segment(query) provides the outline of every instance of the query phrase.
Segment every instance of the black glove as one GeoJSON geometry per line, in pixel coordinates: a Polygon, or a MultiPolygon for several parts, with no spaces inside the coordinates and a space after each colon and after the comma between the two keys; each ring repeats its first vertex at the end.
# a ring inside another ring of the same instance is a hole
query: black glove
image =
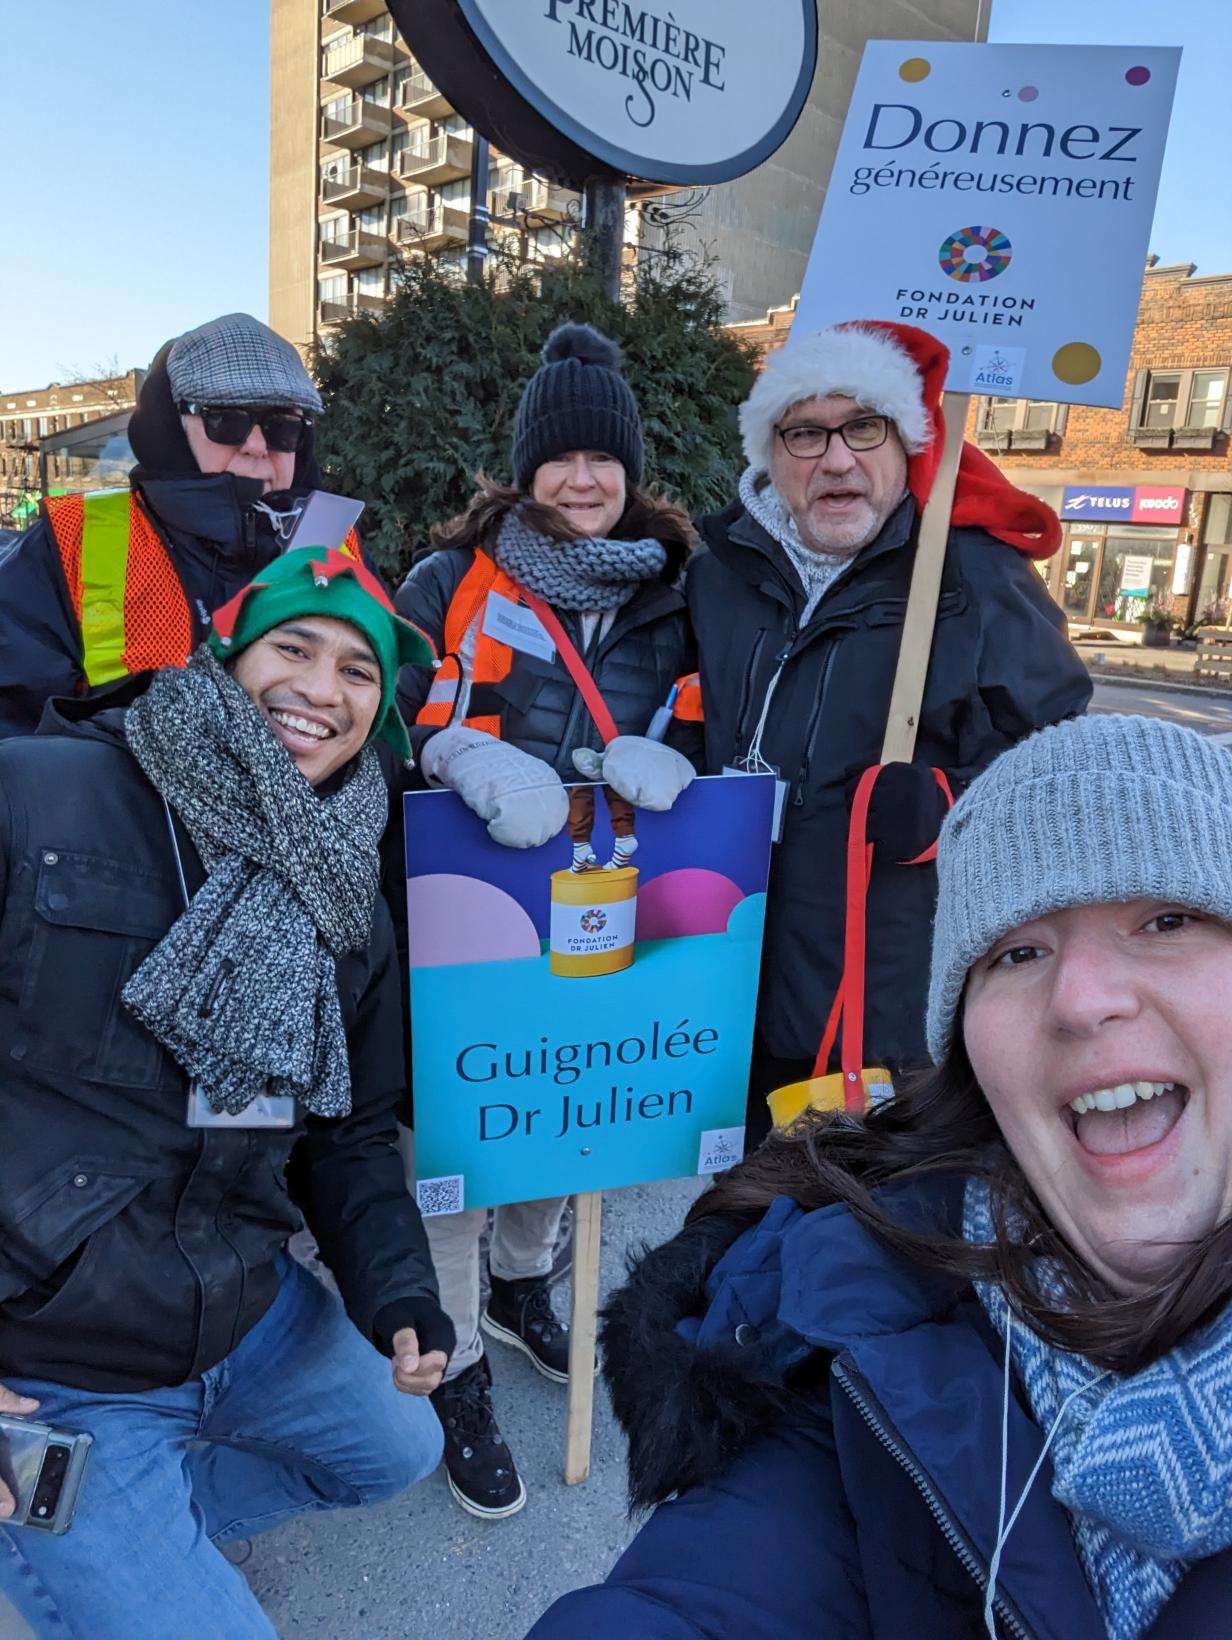
{"type": "Polygon", "coordinates": [[[456,1345],[456,1334],[453,1322],[436,1301],[424,1294],[391,1302],[378,1311],[373,1324],[373,1341],[384,1355],[393,1356],[393,1338],[403,1327],[413,1327],[416,1332],[421,1356],[438,1349],[450,1357],[456,1345]]]}
{"type": "MultiPolygon", "coordinates": [[[[938,785],[932,768],[924,764],[896,762],[886,765],[873,786],[867,820],[867,838],[875,847],[874,859],[879,862],[905,863],[916,858],[935,842],[949,806],[946,796],[938,785]]],[[[849,812],[861,777],[858,773],[848,781],[846,791],[849,812]]]]}

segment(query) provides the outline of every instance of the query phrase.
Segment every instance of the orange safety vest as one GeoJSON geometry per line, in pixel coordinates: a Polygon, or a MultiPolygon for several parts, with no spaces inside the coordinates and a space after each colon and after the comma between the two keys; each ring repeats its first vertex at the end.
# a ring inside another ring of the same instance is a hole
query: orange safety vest
{"type": "MultiPolygon", "coordinates": [[[[487,688],[504,680],[513,667],[514,649],[482,632],[488,594],[493,591],[515,603],[521,601],[522,589],[484,552],[478,550],[452,598],[445,618],[442,649],[443,657],[416,720],[417,724],[440,728],[450,726],[465,676],[470,673],[470,706],[481,705],[487,688]]],[[[500,712],[480,710],[458,722],[500,738],[503,733],[500,712]]]]}
{"type": "MultiPolygon", "coordinates": [[[[456,725],[453,716],[461,687],[469,667],[471,711],[460,724],[502,738],[502,720],[499,710],[484,710],[488,690],[508,677],[514,661],[514,649],[483,632],[483,621],[489,593],[494,592],[517,604],[524,597],[521,587],[484,552],[476,551],[472,562],[455,591],[446,614],[443,637],[443,657],[415,723],[438,728],[456,725]]],[[[677,721],[701,723],[704,718],[699,674],[693,673],[680,678],[671,714],[677,721]]]]}
{"type": "MultiPolygon", "coordinates": [[[[82,666],[89,689],[146,669],[185,664],[193,645],[193,621],[188,599],[160,533],[134,491],[111,490],[45,498],[43,510],[58,548],[63,575],[82,635],[82,666]]],[[[360,558],[358,538],[353,530],[341,549],[350,556],[360,558]]]]}

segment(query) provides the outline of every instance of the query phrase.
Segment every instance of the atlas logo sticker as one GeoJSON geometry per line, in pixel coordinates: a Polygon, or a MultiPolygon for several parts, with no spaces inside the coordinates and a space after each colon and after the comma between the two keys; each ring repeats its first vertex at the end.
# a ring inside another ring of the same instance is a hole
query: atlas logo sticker
{"type": "Polygon", "coordinates": [[[999,396],[1012,396],[1018,392],[1026,366],[1027,349],[1022,347],[984,345],[974,348],[972,383],[971,391],[999,396]]]}

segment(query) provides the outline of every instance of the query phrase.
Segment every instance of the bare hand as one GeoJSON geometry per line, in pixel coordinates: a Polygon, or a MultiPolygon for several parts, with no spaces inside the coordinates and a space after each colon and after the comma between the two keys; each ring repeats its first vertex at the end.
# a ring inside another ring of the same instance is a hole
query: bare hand
{"type": "Polygon", "coordinates": [[[395,1335],[393,1341],[393,1378],[396,1387],[400,1392],[426,1396],[439,1386],[447,1361],[444,1351],[435,1350],[421,1356],[416,1331],[412,1328],[402,1328],[395,1335]]]}
{"type": "MultiPolygon", "coordinates": [[[[17,1394],[0,1383],[0,1414],[20,1417],[29,1416],[38,1409],[39,1404],[37,1400],[17,1394]]],[[[2,1479],[0,1479],[0,1519],[7,1518],[14,1512],[15,1500],[2,1479]]]]}

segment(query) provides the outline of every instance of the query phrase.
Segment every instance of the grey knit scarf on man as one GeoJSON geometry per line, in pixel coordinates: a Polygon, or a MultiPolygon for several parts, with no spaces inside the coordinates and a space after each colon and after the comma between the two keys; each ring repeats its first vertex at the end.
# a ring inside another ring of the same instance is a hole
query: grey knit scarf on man
{"type": "Polygon", "coordinates": [[[184,1068],[215,1110],[237,1114],[260,1095],[291,1096],[317,1116],[344,1116],[351,1107],[349,1063],[336,981],[335,957],[365,946],[370,937],[379,873],[377,847],[387,816],[388,794],[375,753],[368,747],[344,785],[330,797],[318,796],[275,737],[256,705],[203,645],[184,669],[161,670],[126,715],[127,742],[147,777],[186,826],[209,875],[187,908],[123,989],[123,1002],[184,1068]]]}
{"type": "Polygon", "coordinates": [[[807,624],[826,592],[853,561],[853,555],[837,556],[812,550],[804,544],[790,510],[766,474],[756,467],[749,466],[743,474],[739,486],[739,497],[749,515],[782,546],[797,573],[805,593],[805,602],[800,619],[800,626],[807,624]]]}
{"type": "Polygon", "coordinates": [[[520,587],[543,598],[554,609],[576,612],[604,612],[617,610],[630,599],[639,584],[661,574],[667,563],[666,549],[659,541],[648,539],[634,541],[595,537],[556,541],[531,529],[514,508],[502,520],[494,550],[495,561],[520,587]]]}

